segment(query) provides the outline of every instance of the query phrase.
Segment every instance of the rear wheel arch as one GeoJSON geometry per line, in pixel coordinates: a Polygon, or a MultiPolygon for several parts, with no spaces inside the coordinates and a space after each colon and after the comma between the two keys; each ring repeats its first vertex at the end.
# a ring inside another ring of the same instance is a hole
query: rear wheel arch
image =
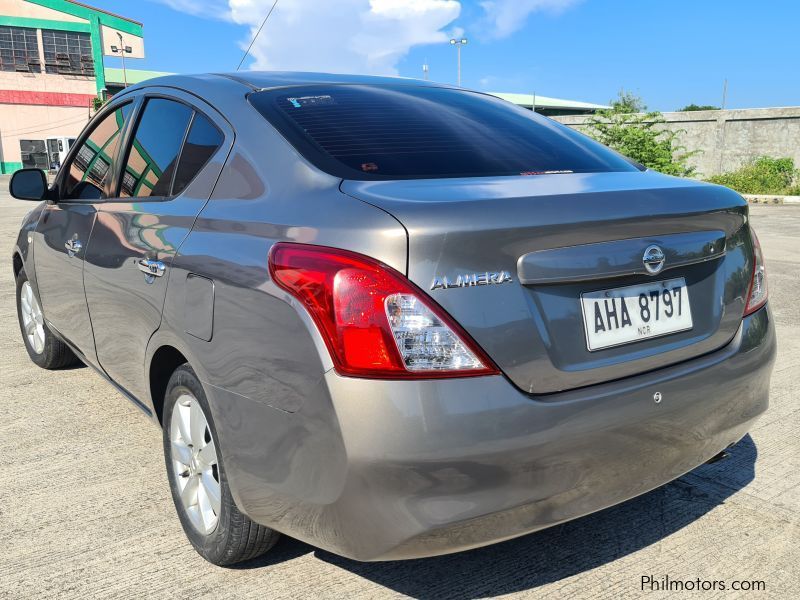
{"type": "Polygon", "coordinates": [[[163,410],[166,390],[170,379],[172,375],[178,367],[189,362],[182,352],[173,346],[169,345],[161,345],[154,353],[150,362],[149,375],[149,387],[154,410],[159,423],[163,426],[163,410]]]}
{"type": "Polygon", "coordinates": [[[197,552],[212,564],[227,566],[259,556],[271,548],[280,537],[278,532],[253,521],[238,509],[229,486],[216,428],[211,417],[211,412],[201,381],[189,364],[185,364],[177,368],[169,378],[163,403],[163,422],[162,435],[166,468],[174,503],[186,535],[197,552]],[[190,415],[176,413],[178,405],[190,415]]]}

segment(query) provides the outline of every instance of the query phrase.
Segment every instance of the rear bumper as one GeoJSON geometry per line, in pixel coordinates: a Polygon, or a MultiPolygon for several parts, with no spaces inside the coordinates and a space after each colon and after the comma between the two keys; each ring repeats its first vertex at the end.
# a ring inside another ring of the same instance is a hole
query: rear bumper
{"type": "Polygon", "coordinates": [[[336,426],[329,430],[330,440],[313,448],[328,448],[326,454],[286,457],[294,473],[318,466],[315,473],[303,473],[301,485],[288,474],[279,481],[265,475],[261,486],[256,472],[229,474],[239,507],[256,520],[330,551],[360,560],[404,559],[454,552],[507,539],[573,519],[626,500],[669,482],[704,462],[745,435],[757,417],[767,408],[769,381],[777,345],[769,311],[766,307],[745,319],[734,340],[724,348],[693,361],[619,381],[544,397],[529,397],[501,376],[457,380],[390,382],[344,378],[328,371],[321,386],[329,396],[336,426]],[[654,402],[654,393],[661,392],[662,402],[654,402]]]}

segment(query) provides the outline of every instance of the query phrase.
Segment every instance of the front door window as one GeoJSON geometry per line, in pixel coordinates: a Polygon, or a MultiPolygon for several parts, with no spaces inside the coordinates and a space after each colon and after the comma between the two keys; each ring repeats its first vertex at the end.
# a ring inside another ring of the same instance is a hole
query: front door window
{"type": "Polygon", "coordinates": [[[105,195],[104,191],[107,181],[112,172],[111,165],[119,140],[121,131],[132,105],[128,103],[122,105],[102,119],[94,128],[89,136],[82,142],[69,166],[65,181],[62,199],[101,200],[105,195]]]}

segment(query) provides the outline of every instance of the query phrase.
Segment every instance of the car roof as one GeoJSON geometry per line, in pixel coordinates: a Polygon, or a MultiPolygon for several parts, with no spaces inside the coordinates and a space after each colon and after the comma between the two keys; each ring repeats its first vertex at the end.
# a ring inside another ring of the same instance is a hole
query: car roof
{"type": "Polygon", "coordinates": [[[327,84],[356,84],[375,85],[404,84],[412,83],[417,85],[436,86],[442,85],[427,81],[410,78],[397,77],[311,72],[248,71],[243,72],[220,74],[222,76],[231,78],[258,89],[264,89],[287,86],[298,85],[327,84]]]}
{"type": "Polygon", "coordinates": [[[206,87],[215,83],[219,85],[229,85],[232,80],[254,90],[259,90],[292,86],[320,84],[351,84],[374,85],[408,84],[433,87],[450,87],[445,85],[424,80],[410,78],[312,72],[272,71],[245,71],[241,72],[177,75],[169,75],[151,79],[127,88],[125,92],[156,86],[165,86],[191,90],[197,86],[206,87]]]}

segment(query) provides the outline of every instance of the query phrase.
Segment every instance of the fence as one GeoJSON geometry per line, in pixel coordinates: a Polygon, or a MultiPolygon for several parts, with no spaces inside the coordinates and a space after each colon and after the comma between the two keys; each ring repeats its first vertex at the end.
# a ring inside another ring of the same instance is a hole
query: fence
{"type": "MultiPolygon", "coordinates": [[[[763,155],[774,157],[791,157],[800,167],[800,107],[676,112],[663,113],[667,128],[681,131],[677,140],[689,150],[700,150],[689,161],[697,170],[698,176],[704,177],[737,169],[750,160],[763,155]]],[[[585,116],[559,116],[553,119],[579,130],[589,117],[585,116]]]]}

